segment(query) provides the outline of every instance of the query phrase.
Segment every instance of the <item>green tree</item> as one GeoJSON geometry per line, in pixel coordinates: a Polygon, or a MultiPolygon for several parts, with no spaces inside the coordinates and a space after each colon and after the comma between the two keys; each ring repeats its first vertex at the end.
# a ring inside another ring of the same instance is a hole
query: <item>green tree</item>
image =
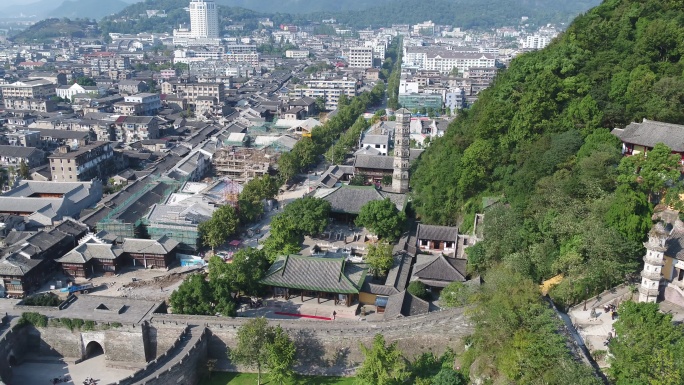
{"type": "Polygon", "coordinates": [[[256,368],[258,376],[257,379],[257,384],[261,385],[261,375],[262,369],[268,365],[270,351],[269,347],[274,337],[274,333],[273,328],[269,326],[267,320],[264,317],[251,319],[238,328],[237,333],[237,346],[233,349],[229,351],[230,358],[237,363],[256,368]]]}
{"type": "Polygon", "coordinates": [[[392,266],[394,261],[392,245],[385,243],[381,243],[376,245],[370,245],[368,249],[368,253],[365,258],[365,262],[369,265],[370,269],[375,277],[384,276],[386,275],[392,266]]]}
{"type": "Polygon", "coordinates": [[[29,179],[30,175],[30,171],[28,166],[23,159],[20,164],[19,173],[20,177],[23,179],[29,179]]]}
{"type": "Polygon", "coordinates": [[[263,200],[274,198],[278,192],[278,185],[277,180],[269,175],[265,175],[253,179],[246,183],[243,188],[238,197],[239,207],[240,222],[244,224],[255,221],[263,212],[263,200]]]}
{"type": "Polygon", "coordinates": [[[681,325],[673,324],[671,314],[660,313],[658,304],[652,303],[643,303],[625,302],[620,305],[618,321],[614,324],[616,336],[610,342],[609,347],[611,356],[608,374],[618,385],[629,384],[668,385],[681,384],[684,380],[684,362],[679,358],[684,351],[684,330],[681,325]]]}
{"type": "Polygon", "coordinates": [[[315,105],[316,109],[318,112],[322,112],[326,111],[326,102],[325,98],[321,97],[319,97],[315,99],[315,105]]]}
{"type": "Polygon", "coordinates": [[[371,346],[369,349],[361,343],[360,347],[364,357],[363,363],[356,373],[356,383],[360,385],[389,385],[400,384],[407,380],[409,376],[406,360],[397,346],[397,342],[387,345],[384,338],[381,334],[377,334],[374,338],[371,346]]]}
{"type": "Polygon", "coordinates": [[[93,78],[83,76],[81,77],[77,77],[76,79],[72,80],[71,84],[77,84],[83,87],[88,86],[97,86],[97,84],[93,78]]]}
{"type": "Polygon", "coordinates": [[[666,186],[671,185],[678,180],[680,175],[679,166],[680,158],[676,155],[672,154],[671,149],[662,143],[657,143],[652,150],[647,153],[641,153],[635,156],[626,157],[620,162],[621,181],[638,185],[649,194],[649,201],[651,201],[653,194],[660,194],[665,190],[666,186]]]}
{"type": "Polygon", "coordinates": [[[293,379],[294,373],[293,368],[296,358],[296,346],[290,337],[289,337],[278,324],[273,331],[273,340],[267,345],[268,354],[266,363],[268,368],[268,375],[271,381],[275,382],[281,385],[287,380],[293,379]]]}
{"type": "Polygon", "coordinates": [[[447,307],[459,307],[464,306],[468,304],[469,298],[472,294],[472,290],[462,282],[452,282],[443,289],[440,294],[440,305],[447,307]]]}
{"type": "Polygon", "coordinates": [[[432,385],[467,385],[468,383],[461,373],[454,370],[450,368],[442,368],[438,373],[432,380],[432,385]]]}
{"type": "Polygon", "coordinates": [[[300,251],[300,245],[303,240],[303,237],[296,224],[293,217],[284,215],[282,213],[273,217],[271,224],[270,234],[268,238],[264,243],[264,249],[270,261],[274,261],[278,256],[296,253],[300,251]]]}
{"type": "Polygon", "coordinates": [[[328,224],[331,207],[330,203],[322,199],[308,196],[303,198],[297,199],[287,205],[279,215],[291,218],[291,223],[295,224],[296,230],[302,235],[311,235],[320,234],[324,231],[328,224]]]}
{"type": "Polygon", "coordinates": [[[403,231],[406,219],[405,214],[397,209],[395,205],[388,197],[383,200],[378,200],[369,202],[362,206],[356,221],[357,226],[366,227],[381,239],[392,240],[398,239],[403,231]]]}
{"type": "Polygon", "coordinates": [[[214,310],[211,304],[212,298],[211,287],[203,275],[199,274],[193,274],[180,285],[178,289],[171,294],[169,301],[174,313],[179,314],[208,315],[214,315],[214,310]]]}
{"type": "Polygon", "coordinates": [[[229,205],[225,205],[218,208],[213,214],[211,219],[201,223],[198,228],[204,242],[206,244],[212,248],[212,250],[224,243],[228,237],[234,234],[237,230],[239,223],[239,218],[233,206],[229,205]]]}
{"type": "Polygon", "coordinates": [[[430,300],[430,292],[428,292],[426,285],[420,281],[413,281],[407,286],[407,291],[411,294],[421,299],[426,300],[430,300]]]}

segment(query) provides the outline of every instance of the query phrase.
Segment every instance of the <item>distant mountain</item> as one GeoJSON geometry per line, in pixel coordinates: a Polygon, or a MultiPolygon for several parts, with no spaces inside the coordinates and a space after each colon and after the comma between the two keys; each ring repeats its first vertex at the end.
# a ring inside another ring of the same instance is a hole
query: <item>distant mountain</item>
{"type": "Polygon", "coordinates": [[[48,17],[51,11],[60,6],[65,0],[39,0],[39,1],[27,4],[9,5],[3,2],[0,6],[0,14],[4,17],[34,16],[40,18],[48,17]]]}
{"type": "Polygon", "coordinates": [[[66,0],[57,8],[50,12],[51,17],[85,18],[92,19],[100,19],[106,16],[118,13],[130,5],[130,2],[125,2],[122,0],[66,0]]]}
{"type": "Polygon", "coordinates": [[[101,36],[97,23],[90,20],[71,20],[63,18],[50,18],[39,21],[11,38],[14,41],[19,43],[38,42],[48,42],[61,37],[90,38],[97,38],[101,36]]]}
{"type": "Polygon", "coordinates": [[[233,7],[238,7],[266,13],[278,13],[305,14],[319,12],[361,11],[381,4],[390,2],[392,0],[288,0],[283,0],[279,1],[271,0],[216,0],[217,4],[233,7]]]}

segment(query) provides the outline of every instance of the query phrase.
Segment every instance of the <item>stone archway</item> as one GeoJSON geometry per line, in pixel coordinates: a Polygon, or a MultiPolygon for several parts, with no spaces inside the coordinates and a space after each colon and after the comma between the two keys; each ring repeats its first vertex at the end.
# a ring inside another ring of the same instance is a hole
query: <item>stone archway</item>
{"type": "Polygon", "coordinates": [[[86,345],[84,359],[85,360],[98,356],[105,354],[104,353],[104,349],[103,347],[99,342],[95,341],[91,341],[86,345]]]}

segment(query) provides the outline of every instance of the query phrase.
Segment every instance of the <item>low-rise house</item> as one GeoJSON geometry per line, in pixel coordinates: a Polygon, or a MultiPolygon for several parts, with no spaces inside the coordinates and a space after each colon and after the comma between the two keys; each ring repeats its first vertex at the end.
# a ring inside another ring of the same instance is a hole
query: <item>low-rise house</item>
{"type": "Polygon", "coordinates": [[[388,153],[390,140],[389,135],[364,135],[360,142],[362,147],[366,148],[368,147],[373,148],[379,151],[380,155],[386,156],[388,153]]]}
{"type": "Polygon", "coordinates": [[[14,98],[4,98],[4,104],[6,109],[11,110],[33,111],[42,112],[53,112],[57,110],[57,105],[54,101],[47,99],[14,98]]]}
{"type": "Polygon", "coordinates": [[[18,130],[15,132],[6,134],[7,140],[10,146],[33,147],[39,147],[41,143],[40,142],[40,134],[38,131],[30,130],[18,130]]]}
{"type": "Polygon", "coordinates": [[[393,202],[399,211],[404,211],[407,202],[407,198],[406,194],[398,194],[377,189],[373,186],[358,186],[344,185],[330,189],[319,189],[313,196],[328,201],[331,205],[331,216],[335,217],[341,220],[350,221],[358,216],[361,209],[365,204],[371,201],[389,199],[393,202]]]}
{"type": "Polygon", "coordinates": [[[45,162],[45,153],[42,151],[34,147],[26,147],[6,145],[0,145],[0,161],[3,165],[8,166],[19,167],[22,163],[26,164],[29,168],[37,167],[45,162]]]}
{"type": "Polygon", "coordinates": [[[120,116],[115,123],[115,134],[118,141],[122,141],[126,143],[132,143],[140,140],[157,139],[159,136],[159,131],[158,120],[152,116],[120,116]]]}
{"type": "Polygon", "coordinates": [[[50,226],[66,217],[76,218],[82,210],[93,206],[102,198],[102,185],[100,181],[70,183],[30,181],[25,180],[20,182],[18,186],[0,195],[0,214],[24,216],[27,227],[36,228],[50,226]]]}
{"type": "Polygon", "coordinates": [[[120,93],[131,94],[136,94],[147,91],[148,87],[146,83],[142,81],[138,80],[123,80],[118,83],[118,88],[120,93]]]}
{"type": "Polygon", "coordinates": [[[59,258],[76,246],[77,241],[87,233],[87,226],[71,221],[66,221],[49,231],[41,231],[27,238],[22,243],[11,248],[0,260],[0,290],[4,289],[5,294],[15,297],[23,297],[44,284],[48,278],[52,276],[58,266],[55,259],[59,258]]]}
{"type": "Polygon", "coordinates": [[[466,268],[467,260],[447,257],[441,254],[436,255],[422,254],[416,255],[416,262],[414,266],[411,281],[419,281],[426,285],[430,291],[434,293],[438,292],[452,282],[466,282],[466,268]]]}
{"type": "Polygon", "coordinates": [[[453,256],[456,251],[459,234],[458,233],[458,228],[454,227],[419,224],[416,232],[417,244],[417,248],[423,252],[434,253],[440,253],[453,256]]]}
{"type": "Polygon", "coordinates": [[[131,259],[134,266],[142,266],[146,268],[158,268],[167,269],[173,264],[176,258],[176,251],[180,243],[166,236],[163,236],[157,239],[142,239],[128,238],[124,239],[121,247],[127,258],[131,259]]]}
{"type": "Polygon", "coordinates": [[[121,247],[105,240],[94,234],[90,233],[79,241],[79,245],[60,258],[56,259],[56,262],[60,263],[63,273],[72,279],[79,278],[91,278],[96,272],[100,272],[109,275],[117,274],[122,263],[122,255],[123,251],[121,247]]]}

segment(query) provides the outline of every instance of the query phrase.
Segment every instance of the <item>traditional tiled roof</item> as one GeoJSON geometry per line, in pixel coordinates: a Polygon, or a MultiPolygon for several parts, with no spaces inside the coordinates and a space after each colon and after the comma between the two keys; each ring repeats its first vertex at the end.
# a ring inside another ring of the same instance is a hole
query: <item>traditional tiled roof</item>
{"type": "Polygon", "coordinates": [[[458,228],[456,227],[442,226],[419,224],[417,229],[417,233],[416,237],[420,240],[421,239],[425,239],[439,241],[445,241],[456,242],[458,235],[458,228]]]}
{"type": "Polygon", "coordinates": [[[174,250],[178,246],[178,242],[166,236],[163,236],[157,240],[125,238],[122,247],[123,251],[127,253],[140,254],[146,254],[165,255],[174,250]]]}
{"type": "Polygon", "coordinates": [[[76,263],[74,264],[86,263],[92,259],[103,260],[113,260],[119,257],[123,252],[121,247],[110,244],[90,243],[83,243],[55,261],[62,263],[76,263]]]}
{"type": "Polygon", "coordinates": [[[429,303],[405,291],[400,292],[390,296],[384,313],[384,319],[392,319],[417,315],[426,314],[429,312],[429,303]]]}
{"type": "Polygon", "coordinates": [[[466,260],[451,258],[447,258],[441,255],[434,256],[432,255],[419,255],[414,269],[412,280],[418,280],[430,286],[440,287],[444,287],[452,282],[466,282],[466,260]]]}
{"type": "Polygon", "coordinates": [[[684,152],[684,125],[680,125],[654,121],[644,119],[642,123],[633,122],[623,129],[614,129],[611,133],[626,143],[634,144],[652,148],[659,143],[663,143],[669,147],[674,151],[679,152],[684,152]]]}
{"type": "Polygon", "coordinates": [[[320,258],[291,255],[279,257],[270,268],[261,282],[266,285],[270,286],[335,293],[358,293],[367,273],[367,266],[346,262],[344,258],[320,258]]]}
{"type": "Polygon", "coordinates": [[[390,170],[394,169],[393,161],[393,157],[380,155],[356,155],[354,163],[354,167],[358,168],[369,169],[390,170]]]}
{"type": "Polygon", "coordinates": [[[338,213],[358,214],[363,206],[370,201],[381,200],[388,198],[394,203],[398,210],[403,211],[406,201],[406,194],[395,194],[386,192],[379,190],[372,186],[353,186],[343,185],[336,189],[329,191],[324,195],[319,197],[331,203],[331,211],[338,213]]]}

